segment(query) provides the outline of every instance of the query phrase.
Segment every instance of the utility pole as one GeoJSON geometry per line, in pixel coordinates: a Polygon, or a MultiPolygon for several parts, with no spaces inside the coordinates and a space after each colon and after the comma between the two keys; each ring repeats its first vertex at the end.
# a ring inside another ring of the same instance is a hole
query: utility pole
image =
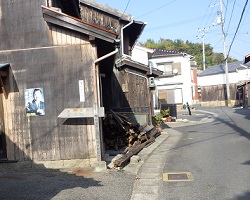
{"type": "Polygon", "coordinates": [[[195,37],[200,38],[202,38],[202,42],[203,54],[203,70],[205,70],[205,40],[204,42],[205,35],[205,31],[206,31],[210,30],[208,29],[202,28],[204,29],[198,29],[199,35],[195,37]]]}
{"type": "Polygon", "coordinates": [[[227,99],[227,106],[230,107],[231,107],[231,103],[230,90],[229,86],[228,69],[227,55],[226,48],[226,38],[224,28],[224,24],[223,9],[222,0],[220,0],[220,11],[221,17],[222,33],[223,40],[224,52],[225,68],[226,81],[226,85],[227,99]]]}

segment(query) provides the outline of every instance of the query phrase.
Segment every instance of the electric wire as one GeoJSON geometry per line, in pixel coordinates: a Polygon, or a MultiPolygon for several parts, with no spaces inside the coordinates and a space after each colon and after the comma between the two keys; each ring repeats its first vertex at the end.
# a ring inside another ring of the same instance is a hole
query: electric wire
{"type": "Polygon", "coordinates": [[[229,48],[226,58],[227,59],[229,55],[231,48],[234,42],[236,36],[241,23],[245,10],[248,3],[248,0],[246,0],[246,2],[244,6],[243,11],[242,11],[240,19],[235,33],[231,43],[229,47],[229,48]]]}
{"type": "Polygon", "coordinates": [[[162,5],[162,6],[148,12],[142,15],[136,17],[137,19],[152,13],[153,12],[157,11],[163,8],[164,7],[165,7],[170,4],[178,0],[174,0],[170,2],[169,2],[166,4],[162,5]]]}
{"type": "Polygon", "coordinates": [[[209,9],[210,5],[212,1],[213,0],[211,0],[209,6],[208,6],[206,11],[202,19],[198,29],[201,28],[201,24],[202,24],[205,17],[209,9]]]}
{"type": "Polygon", "coordinates": [[[234,10],[235,6],[236,0],[234,0],[233,7],[231,12],[231,16],[230,17],[227,29],[226,34],[227,35],[231,22],[234,10]]]}
{"type": "Polygon", "coordinates": [[[125,13],[127,9],[130,2],[130,0],[128,0],[127,4],[120,18],[121,19],[125,13]]]}

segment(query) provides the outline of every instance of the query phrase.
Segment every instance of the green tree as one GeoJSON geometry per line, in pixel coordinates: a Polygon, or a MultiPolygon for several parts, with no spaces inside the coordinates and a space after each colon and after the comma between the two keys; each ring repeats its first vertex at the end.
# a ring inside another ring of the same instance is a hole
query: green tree
{"type": "MultiPolygon", "coordinates": [[[[197,62],[198,68],[199,69],[203,69],[203,50],[202,43],[193,43],[187,40],[185,43],[182,39],[173,40],[161,38],[160,39],[157,43],[153,39],[149,39],[144,43],[141,44],[141,45],[149,48],[156,49],[174,50],[184,52],[189,54],[193,56],[195,56],[195,61],[197,62]]],[[[218,65],[224,62],[224,57],[222,53],[217,53],[213,52],[213,49],[210,44],[205,44],[205,57],[206,67],[217,65],[218,65]]],[[[237,61],[237,59],[234,59],[230,57],[228,57],[228,63],[237,61]]]]}

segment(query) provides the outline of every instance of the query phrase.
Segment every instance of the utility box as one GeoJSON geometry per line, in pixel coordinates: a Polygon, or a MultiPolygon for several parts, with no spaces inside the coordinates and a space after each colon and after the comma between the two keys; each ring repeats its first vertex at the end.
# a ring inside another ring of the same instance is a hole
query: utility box
{"type": "Polygon", "coordinates": [[[154,77],[149,77],[148,82],[150,88],[155,87],[155,82],[154,77]]]}

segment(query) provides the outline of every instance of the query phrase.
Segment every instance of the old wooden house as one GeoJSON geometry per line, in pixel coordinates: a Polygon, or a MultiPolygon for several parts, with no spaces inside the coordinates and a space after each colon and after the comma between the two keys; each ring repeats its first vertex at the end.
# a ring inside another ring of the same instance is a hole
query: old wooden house
{"type": "Polygon", "coordinates": [[[102,117],[111,109],[115,111],[146,113],[148,121],[150,117],[150,91],[147,77],[160,75],[158,71],[149,71],[148,67],[142,64],[131,61],[130,53],[145,26],[143,22],[133,21],[131,16],[89,0],[23,0],[19,1],[0,1],[0,82],[1,86],[0,109],[1,130],[0,137],[0,158],[7,160],[40,162],[39,161],[93,160],[101,161],[104,153],[104,149],[102,129],[102,117]]]}

